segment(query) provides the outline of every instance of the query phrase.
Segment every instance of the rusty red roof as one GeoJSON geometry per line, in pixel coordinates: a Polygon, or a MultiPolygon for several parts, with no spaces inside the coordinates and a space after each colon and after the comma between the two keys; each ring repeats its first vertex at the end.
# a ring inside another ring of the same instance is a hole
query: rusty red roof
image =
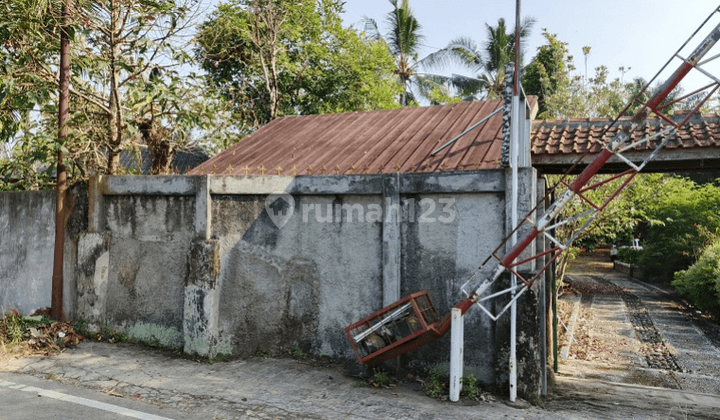
{"type": "MultiPolygon", "coordinates": [[[[353,113],[297,116],[276,119],[191,171],[189,175],[212,174],[255,175],[264,174],[300,175],[451,171],[496,169],[501,167],[502,127],[502,111],[496,114],[435,156],[430,156],[432,152],[502,106],[502,99],[489,101],[465,102],[448,105],[353,113]]],[[[536,110],[536,97],[530,97],[531,106],[536,110]]]]}
{"type": "MultiPolygon", "coordinates": [[[[608,143],[621,128],[630,124],[630,117],[623,117],[614,126],[610,127],[613,120],[600,118],[559,120],[538,120],[533,123],[531,132],[532,150],[533,155],[561,155],[582,154],[586,152],[593,154],[598,153],[604,145],[608,143]]],[[[708,114],[702,115],[694,114],[686,125],[680,128],[675,136],[668,141],[665,148],[679,151],[684,149],[720,147],[720,114],[708,114]]],[[[640,140],[672,127],[669,123],[659,118],[650,118],[631,134],[634,142],[640,140]]],[[[663,140],[664,136],[659,136],[634,148],[635,151],[647,151],[652,150],[663,140]]],[[[677,122],[686,117],[687,113],[679,112],[671,117],[677,122]]]]}

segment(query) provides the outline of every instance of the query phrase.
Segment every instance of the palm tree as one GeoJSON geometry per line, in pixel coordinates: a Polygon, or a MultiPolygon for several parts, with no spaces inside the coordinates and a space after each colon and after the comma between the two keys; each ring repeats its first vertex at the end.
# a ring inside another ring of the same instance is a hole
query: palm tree
{"type": "MultiPolygon", "coordinates": [[[[505,66],[515,60],[515,31],[508,33],[504,18],[500,18],[496,27],[486,24],[486,38],[481,50],[473,40],[467,37],[460,37],[452,40],[444,50],[448,58],[469,68],[476,75],[472,76],[454,75],[450,78],[450,82],[466,100],[489,99],[502,97],[503,82],[505,74],[505,66]]],[[[520,42],[521,64],[523,51],[526,47],[526,39],[535,22],[535,18],[525,18],[520,27],[520,42]]]]}
{"type": "MultiPolygon", "coordinates": [[[[655,91],[664,83],[662,80],[655,83],[654,87],[649,87],[643,91],[643,89],[648,83],[643,77],[636,77],[630,82],[624,86],[627,91],[627,95],[630,100],[635,99],[624,115],[627,116],[634,116],[639,110],[641,106],[649,101],[655,91]]],[[[659,111],[666,114],[676,109],[683,110],[691,110],[695,108],[704,97],[704,93],[700,92],[674,104],[669,106],[663,106],[671,103],[683,95],[684,88],[679,84],[671,92],[661,103],[659,111]]]]}
{"type": "Polygon", "coordinates": [[[375,20],[365,17],[364,22],[366,35],[373,39],[383,40],[388,46],[389,51],[396,57],[396,64],[394,72],[398,79],[398,83],[403,86],[403,93],[400,99],[400,103],[403,108],[415,101],[417,97],[427,97],[427,93],[435,89],[447,90],[444,84],[448,77],[418,72],[418,69],[436,67],[442,65],[445,55],[441,52],[434,53],[420,59],[418,58],[424,38],[421,32],[421,26],[411,11],[408,0],[389,0],[394,9],[386,15],[386,22],[390,28],[386,38],[382,37],[375,20]]]}

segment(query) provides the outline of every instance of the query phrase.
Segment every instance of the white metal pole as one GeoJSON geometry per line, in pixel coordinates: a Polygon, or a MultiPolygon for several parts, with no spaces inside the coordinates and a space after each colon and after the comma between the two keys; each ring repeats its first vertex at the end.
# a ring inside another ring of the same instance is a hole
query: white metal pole
{"type": "Polygon", "coordinates": [[[464,318],[462,314],[462,310],[458,308],[452,308],[451,317],[451,343],[450,366],[450,393],[449,397],[451,401],[455,402],[459,401],[460,392],[462,387],[461,380],[463,372],[464,318]]]}
{"type": "MultiPolygon", "coordinates": [[[[518,152],[519,128],[517,123],[519,114],[519,97],[514,95],[512,106],[512,125],[511,148],[512,182],[511,180],[512,198],[511,216],[512,224],[511,228],[514,230],[518,223],[518,152]]],[[[513,301],[510,310],[510,340],[509,373],[510,401],[515,402],[517,395],[516,337],[517,315],[517,308],[516,301],[513,301]]],[[[511,297],[514,298],[516,294],[517,276],[513,273],[511,276],[511,286],[512,288],[511,297]]],[[[517,242],[517,232],[512,234],[511,245],[515,246],[517,242]]]]}
{"type": "MultiPolygon", "coordinates": [[[[520,115],[520,103],[519,82],[520,68],[519,55],[520,35],[519,31],[520,21],[520,0],[516,0],[515,50],[515,59],[511,121],[511,145],[510,150],[511,154],[512,182],[512,229],[515,230],[518,224],[518,201],[519,197],[518,190],[518,158],[520,147],[519,143],[521,126],[520,115]]],[[[515,402],[517,397],[516,330],[517,324],[517,305],[514,299],[516,294],[517,278],[513,273],[511,276],[511,285],[512,289],[511,296],[513,300],[510,310],[510,344],[509,367],[509,398],[511,402],[515,402]]],[[[511,243],[513,247],[517,244],[517,232],[514,232],[511,239],[511,243]]]]}

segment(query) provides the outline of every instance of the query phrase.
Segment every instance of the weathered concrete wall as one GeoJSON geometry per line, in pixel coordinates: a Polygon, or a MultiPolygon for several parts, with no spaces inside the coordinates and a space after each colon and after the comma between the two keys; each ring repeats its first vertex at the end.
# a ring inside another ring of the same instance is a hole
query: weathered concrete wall
{"type": "Polygon", "coordinates": [[[14,308],[26,315],[39,308],[49,307],[51,300],[51,286],[53,267],[53,255],[55,231],[55,195],[53,191],[37,191],[35,192],[10,192],[0,193],[0,314],[14,308]]]}
{"type": "MultiPolygon", "coordinates": [[[[50,307],[51,301],[55,232],[55,191],[0,192],[0,314],[14,308],[26,315],[37,309],[50,307]]],[[[76,258],[76,240],[87,229],[87,186],[80,183],[69,190],[65,201],[66,211],[65,217],[64,276],[72,279],[76,258]]],[[[64,286],[64,317],[73,318],[71,311],[75,304],[75,289],[73,281],[65,281],[64,286]]]]}
{"type": "Polygon", "coordinates": [[[315,353],[347,358],[353,357],[342,328],[382,307],[381,222],[357,221],[357,212],[351,220],[342,210],[343,205],[367,207],[372,204],[381,205],[381,196],[329,196],[295,195],[295,213],[280,230],[272,221],[265,208],[265,196],[239,196],[221,195],[213,197],[213,235],[220,238],[221,293],[220,302],[220,333],[231,340],[234,352],[244,355],[255,354],[258,350],[276,352],[295,344],[315,353]]]}
{"type": "MultiPolygon", "coordinates": [[[[355,357],[342,329],[409,293],[427,289],[441,315],[463,297],[459,288],[508,233],[506,170],[469,173],[397,174],[359,176],[265,177],[219,176],[185,177],[103,177],[90,184],[87,231],[75,236],[71,284],[76,298],[72,309],[75,317],[86,319],[97,328],[107,325],[127,330],[132,337],[172,347],[183,347],[186,353],[210,356],[223,352],[246,356],[262,352],[278,353],[298,344],[303,351],[352,361],[355,357]]],[[[507,382],[508,315],[496,323],[476,308],[466,315],[466,368],[490,386],[507,382]]],[[[538,325],[527,322],[519,326],[519,348],[527,344],[527,352],[519,355],[519,383],[530,377],[529,395],[537,390],[537,365],[538,325]]],[[[449,335],[403,358],[411,368],[431,367],[448,361],[449,335]]],[[[518,304],[527,317],[537,312],[538,290],[524,296],[518,304]]],[[[534,191],[533,171],[524,171],[520,182],[525,196],[534,191]]],[[[522,212],[533,205],[534,198],[523,197],[522,212]]],[[[499,312],[503,299],[489,304],[490,310],[499,312]]],[[[494,286],[494,291],[506,286],[504,278],[494,286]]]]}
{"type": "MultiPolygon", "coordinates": [[[[504,238],[504,193],[478,193],[448,196],[435,194],[404,197],[404,214],[408,215],[413,204],[418,215],[428,211],[431,202],[438,202],[442,199],[455,201],[449,209],[454,212],[454,220],[448,223],[438,222],[437,218],[448,216],[439,206],[428,217],[436,221],[430,222],[413,221],[408,218],[402,223],[403,238],[402,263],[402,295],[422,290],[428,290],[439,313],[444,316],[463,296],[460,287],[504,238]]],[[[495,354],[497,350],[494,335],[494,322],[474,307],[465,316],[465,337],[464,358],[467,370],[486,383],[495,384],[495,354]]],[[[447,361],[450,353],[449,335],[405,357],[410,365],[427,368],[447,361]]]]}
{"type": "MultiPolygon", "coordinates": [[[[93,327],[121,328],[134,338],[207,356],[223,353],[251,356],[259,351],[278,353],[298,344],[304,351],[352,361],[355,357],[342,329],[406,294],[427,289],[441,315],[462,298],[460,287],[509,231],[506,171],[484,171],[479,173],[300,177],[103,177],[71,192],[72,213],[68,215],[65,255],[65,313],[72,319],[87,319],[93,327]],[[278,207],[268,207],[277,196],[287,200],[278,207]]],[[[2,305],[28,311],[49,305],[54,227],[54,193],[0,194],[0,264],[2,305]]],[[[503,386],[506,382],[509,341],[508,315],[495,322],[476,308],[466,314],[465,366],[487,385],[503,386]]],[[[519,301],[518,366],[520,395],[536,396],[543,363],[539,354],[540,290],[536,286],[519,301]]],[[[403,358],[409,367],[425,368],[448,362],[449,335],[403,358]]],[[[521,172],[522,196],[529,195],[534,188],[532,171],[521,172]]],[[[501,299],[488,304],[491,311],[498,312],[505,302],[501,299]]],[[[524,197],[521,213],[534,204],[534,198],[524,197]]],[[[507,286],[505,277],[494,285],[494,291],[507,286]]]]}
{"type": "MultiPolygon", "coordinates": [[[[109,196],[104,199],[106,230],[102,235],[93,235],[82,243],[82,259],[87,265],[92,261],[91,254],[98,254],[93,269],[87,272],[87,278],[92,278],[99,289],[93,299],[104,299],[96,310],[98,318],[91,318],[94,323],[106,323],[126,329],[131,337],[172,347],[183,347],[183,305],[188,266],[188,256],[194,235],[193,228],[195,205],[193,196],[163,196],[129,195],[125,196],[109,196]]],[[[85,315],[94,315],[92,310],[85,315]]]]}

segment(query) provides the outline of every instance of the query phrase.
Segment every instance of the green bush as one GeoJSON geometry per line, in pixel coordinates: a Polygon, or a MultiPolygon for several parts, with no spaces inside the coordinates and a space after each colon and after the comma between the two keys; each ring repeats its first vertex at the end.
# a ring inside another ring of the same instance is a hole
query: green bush
{"type": "Polygon", "coordinates": [[[619,248],[617,254],[617,260],[625,263],[637,265],[639,261],[640,257],[642,251],[629,248],[619,248]]]}
{"type": "Polygon", "coordinates": [[[711,243],[717,239],[720,232],[720,214],[717,210],[720,206],[720,182],[699,185],[690,180],[677,177],[664,177],[656,180],[656,189],[643,196],[636,197],[636,204],[642,208],[647,221],[640,226],[644,249],[641,254],[637,265],[642,266],[650,277],[659,280],[671,280],[674,272],[685,270],[698,260],[702,251],[711,243]]]}
{"type": "Polygon", "coordinates": [[[720,240],[717,240],[705,249],[696,263],[691,266],[686,270],[676,272],[674,281],[672,283],[676,290],[683,295],[688,297],[696,306],[713,314],[716,318],[720,318],[720,240]]]}

